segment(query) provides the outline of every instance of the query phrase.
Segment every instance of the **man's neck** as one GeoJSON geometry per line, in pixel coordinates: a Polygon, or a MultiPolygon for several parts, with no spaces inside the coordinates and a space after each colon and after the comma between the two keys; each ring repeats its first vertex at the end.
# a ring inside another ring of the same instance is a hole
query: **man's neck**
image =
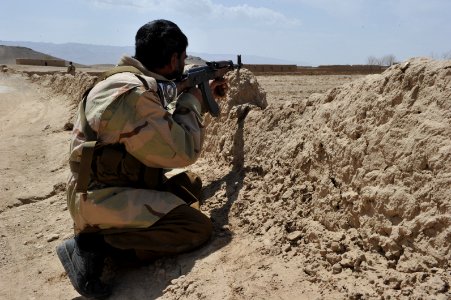
{"type": "Polygon", "coordinates": [[[123,56],[117,65],[120,66],[131,66],[135,67],[140,70],[143,74],[150,77],[154,77],[155,79],[162,80],[168,80],[163,74],[157,71],[149,70],[144,67],[141,62],[140,62],[134,58],[129,56],[123,56]]]}

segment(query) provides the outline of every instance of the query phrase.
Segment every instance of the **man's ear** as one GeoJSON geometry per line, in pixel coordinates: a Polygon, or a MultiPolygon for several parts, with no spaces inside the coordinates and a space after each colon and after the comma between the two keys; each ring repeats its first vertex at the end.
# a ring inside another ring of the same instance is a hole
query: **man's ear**
{"type": "Polygon", "coordinates": [[[179,63],[178,62],[179,55],[175,52],[174,52],[171,57],[171,66],[172,70],[176,70],[178,66],[179,63]]]}

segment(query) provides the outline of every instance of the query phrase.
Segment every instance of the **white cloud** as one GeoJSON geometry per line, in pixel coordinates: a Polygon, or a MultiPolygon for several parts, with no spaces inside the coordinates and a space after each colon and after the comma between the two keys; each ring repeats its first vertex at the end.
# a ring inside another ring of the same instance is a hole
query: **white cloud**
{"type": "Polygon", "coordinates": [[[168,0],[164,1],[158,0],[97,0],[90,2],[100,6],[122,6],[143,11],[161,12],[160,13],[189,16],[198,20],[206,17],[208,21],[215,20],[219,22],[239,21],[242,25],[244,23],[250,26],[256,26],[267,25],[284,28],[289,27],[289,28],[299,26],[301,23],[299,19],[288,17],[282,13],[275,10],[264,7],[258,7],[245,4],[230,6],[221,4],[217,4],[212,0],[168,0]]]}
{"type": "Polygon", "coordinates": [[[222,14],[226,17],[231,17],[240,19],[245,18],[252,20],[260,21],[264,21],[269,24],[273,25],[292,26],[296,26],[301,24],[300,20],[296,19],[289,18],[283,14],[279,12],[263,7],[254,7],[244,4],[243,5],[227,7],[222,5],[215,6],[213,11],[217,16],[222,14]]]}
{"type": "MultiPolygon", "coordinates": [[[[122,6],[134,8],[145,8],[149,1],[143,0],[95,0],[91,2],[89,0],[88,3],[92,3],[99,6],[122,6]]],[[[151,2],[159,2],[157,1],[150,1],[151,2]]]]}
{"type": "Polygon", "coordinates": [[[308,6],[313,7],[326,12],[331,15],[337,16],[341,16],[345,17],[358,14],[366,7],[368,7],[368,1],[362,0],[292,0],[291,2],[301,3],[308,6]]]}
{"type": "Polygon", "coordinates": [[[450,0],[381,0],[374,1],[362,0],[278,0],[282,2],[281,5],[288,4],[302,4],[325,12],[331,15],[344,17],[351,16],[357,16],[364,13],[372,13],[376,18],[378,14],[391,14],[397,16],[404,16],[408,17],[413,14],[418,15],[432,15],[435,13],[440,13],[444,11],[449,13],[451,5],[450,0]]]}

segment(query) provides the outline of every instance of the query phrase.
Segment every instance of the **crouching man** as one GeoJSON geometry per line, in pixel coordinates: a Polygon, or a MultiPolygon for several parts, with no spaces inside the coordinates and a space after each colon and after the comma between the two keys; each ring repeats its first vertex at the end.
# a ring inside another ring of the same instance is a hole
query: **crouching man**
{"type": "MultiPolygon", "coordinates": [[[[188,39],[175,23],[165,20],[156,20],[143,25],[136,34],[135,57],[122,57],[118,65],[100,77],[94,87],[86,93],[80,105],[71,141],[70,165],[71,173],[68,183],[67,197],[68,205],[75,227],[75,238],[65,241],[57,247],[57,254],[76,290],[82,295],[89,298],[100,298],[108,296],[112,289],[100,280],[106,255],[112,250],[132,251],[139,259],[151,259],[164,255],[172,255],[195,249],[209,240],[212,232],[211,220],[197,209],[202,185],[200,178],[192,172],[177,172],[177,168],[185,167],[195,162],[201,153],[204,136],[202,93],[196,88],[176,92],[176,86],[172,80],[180,76],[184,69],[188,39]]],[[[219,84],[226,88],[226,82],[219,80],[210,84],[213,92],[219,84]]]]}

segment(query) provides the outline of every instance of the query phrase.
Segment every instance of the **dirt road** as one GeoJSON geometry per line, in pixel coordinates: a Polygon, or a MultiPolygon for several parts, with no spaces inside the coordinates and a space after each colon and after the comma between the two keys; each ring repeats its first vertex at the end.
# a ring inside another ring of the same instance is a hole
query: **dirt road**
{"type": "Polygon", "coordinates": [[[68,132],[63,131],[63,126],[68,117],[69,111],[62,98],[50,97],[36,85],[32,85],[21,77],[16,75],[7,77],[0,75],[0,156],[0,271],[1,275],[0,286],[0,299],[44,299],[51,295],[55,298],[63,298],[67,295],[76,295],[64,280],[64,275],[53,254],[56,243],[71,232],[66,224],[69,220],[62,191],[67,173],[66,166],[68,132]],[[45,287],[51,282],[59,287],[49,294],[45,287]]]}

